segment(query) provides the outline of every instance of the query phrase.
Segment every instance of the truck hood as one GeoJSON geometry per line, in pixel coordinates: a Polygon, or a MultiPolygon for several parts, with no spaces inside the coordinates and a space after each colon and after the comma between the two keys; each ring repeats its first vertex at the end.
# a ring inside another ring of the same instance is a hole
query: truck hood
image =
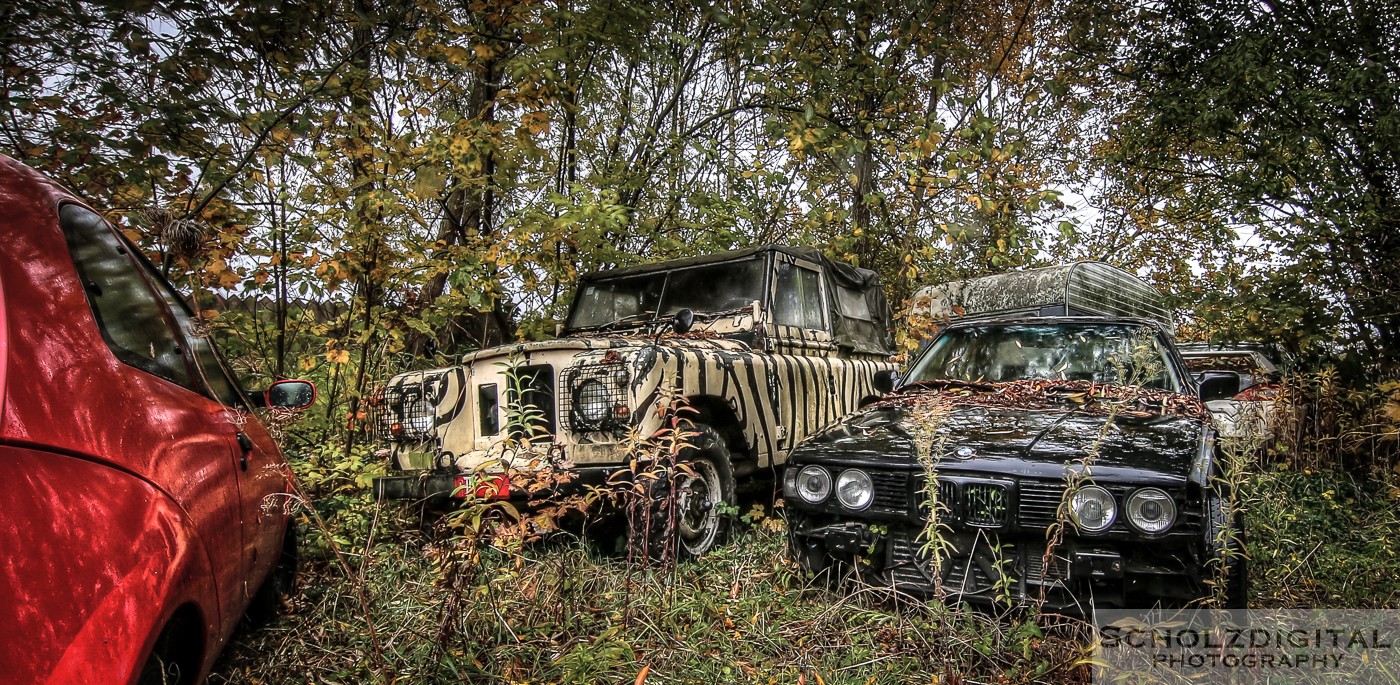
{"type": "Polygon", "coordinates": [[[941,472],[966,472],[1036,478],[1064,478],[1066,469],[1096,450],[1098,455],[1089,462],[1094,479],[1102,481],[1185,483],[1200,455],[1208,426],[1208,414],[1195,398],[1145,389],[1128,389],[1074,382],[1019,381],[990,384],[946,382],[896,393],[803,442],[792,454],[793,462],[816,462],[910,469],[922,468],[920,456],[936,455],[935,468],[941,472]]]}
{"type": "Polygon", "coordinates": [[[541,341],[518,343],[490,348],[467,354],[462,358],[462,364],[471,364],[479,361],[507,359],[515,357],[528,361],[532,355],[560,350],[570,351],[642,349],[656,346],[665,347],[736,351],[751,351],[752,347],[743,341],[702,333],[668,334],[659,337],[652,335],[606,335],[592,336],[580,335],[541,341]]]}

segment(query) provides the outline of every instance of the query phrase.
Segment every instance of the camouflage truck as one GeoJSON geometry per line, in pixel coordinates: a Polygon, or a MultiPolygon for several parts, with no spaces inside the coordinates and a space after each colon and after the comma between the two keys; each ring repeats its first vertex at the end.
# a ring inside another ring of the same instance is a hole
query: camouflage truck
{"type": "Polygon", "coordinates": [[[485,491],[476,488],[482,471],[528,468],[528,464],[502,462],[502,444],[521,414],[510,407],[532,407],[530,418],[573,475],[571,489],[605,482],[629,463],[631,445],[664,427],[666,405],[678,398],[688,406],[686,432],[693,434],[678,461],[688,465],[677,493],[680,552],[701,555],[722,540],[727,523],[721,510],[735,503],[736,481],[784,463],[792,446],[879,395],[872,383],[877,372],[892,370],[888,306],[876,273],[826,259],[817,249],[766,246],[593,273],[580,278],[570,312],[557,339],[508,345],[470,353],[456,366],[402,374],[390,380],[379,403],[379,433],[390,445],[393,475],[375,480],[378,497],[449,504],[471,482],[478,497],[521,499],[509,479],[497,477],[485,491]]]}

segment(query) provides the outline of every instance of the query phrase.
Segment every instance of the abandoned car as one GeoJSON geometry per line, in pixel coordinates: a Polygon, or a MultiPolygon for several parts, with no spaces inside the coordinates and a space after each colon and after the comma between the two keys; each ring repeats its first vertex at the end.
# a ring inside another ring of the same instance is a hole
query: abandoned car
{"type": "Polygon", "coordinates": [[[116,227],[66,189],[12,159],[0,155],[0,480],[0,642],[0,675],[9,683],[201,683],[244,616],[270,617],[295,586],[296,530],[285,505],[291,497],[288,464],[254,408],[303,409],[315,400],[315,388],[306,381],[282,380],[255,393],[244,393],[184,300],[116,227]]]}
{"type": "Polygon", "coordinates": [[[470,495],[511,500],[525,496],[504,473],[533,468],[533,459],[511,447],[509,438],[535,432],[572,477],[568,489],[605,482],[630,463],[637,439],[655,434],[669,420],[664,409],[677,399],[690,408],[684,415],[688,446],[678,460],[689,465],[677,490],[679,552],[697,556],[718,544],[727,529],[724,505],[734,505],[736,480],[784,463],[793,444],[875,398],[874,375],[891,368],[888,307],[876,273],[826,259],[816,249],[768,246],[595,273],[582,277],[559,339],[510,345],[467,354],[459,366],[402,374],[391,379],[380,400],[379,431],[391,447],[393,475],[375,481],[379,497],[438,502],[470,495]]]}
{"type": "Polygon", "coordinates": [[[1230,491],[1216,476],[1211,421],[1173,343],[1168,314],[1154,289],[1129,274],[1100,263],[1077,263],[932,287],[917,295],[925,316],[944,322],[934,338],[897,379],[882,375],[883,398],[795,448],[783,479],[793,557],[809,572],[841,577],[851,573],[897,591],[980,604],[1023,603],[1081,613],[1089,607],[1188,603],[1210,594],[1236,606],[1244,600],[1246,575],[1230,491]]]}
{"type": "Polygon", "coordinates": [[[1218,379],[1222,389],[1219,397],[1205,402],[1215,421],[1221,445],[1248,450],[1273,437],[1275,431],[1276,407],[1281,391],[1279,361],[1283,357],[1276,348],[1256,343],[1222,345],[1206,343],[1185,343],[1178,346],[1189,371],[1199,382],[1209,377],[1218,379]]]}

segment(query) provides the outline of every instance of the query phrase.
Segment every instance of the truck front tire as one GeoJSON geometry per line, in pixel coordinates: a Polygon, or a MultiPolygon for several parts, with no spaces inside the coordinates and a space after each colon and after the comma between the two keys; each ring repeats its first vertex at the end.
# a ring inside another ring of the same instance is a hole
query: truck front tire
{"type": "Polygon", "coordinates": [[[693,558],[707,554],[725,541],[730,523],[730,513],[736,502],[736,482],[728,448],[718,430],[703,424],[690,424],[681,430],[692,434],[685,438],[686,445],[679,450],[674,474],[651,482],[646,488],[646,510],[633,513],[628,540],[634,551],[653,558],[663,558],[667,550],[674,550],[676,557],[693,558]]]}

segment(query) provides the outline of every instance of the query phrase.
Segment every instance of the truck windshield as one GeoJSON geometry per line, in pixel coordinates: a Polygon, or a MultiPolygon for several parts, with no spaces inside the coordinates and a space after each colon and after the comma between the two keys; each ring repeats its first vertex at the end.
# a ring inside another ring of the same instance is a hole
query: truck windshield
{"type": "Polygon", "coordinates": [[[760,258],[620,278],[592,280],[581,285],[568,326],[570,330],[585,329],[630,322],[643,322],[672,315],[683,308],[700,313],[728,311],[748,306],[755,300],[762,300],[764,260],[760,258]]]}
{"type": "Polygon", "coordinates": [[[1079,380],[1150,387],[1181,393],[1181,383],[1166,351],[1153,331],[1147,327],[1127,324],[1057,324],[994,324],[953,328],[945,331],[915,363],[906,382],[941,379],[999,382],[1033,379],[1054,380],[1079,380]]]}

